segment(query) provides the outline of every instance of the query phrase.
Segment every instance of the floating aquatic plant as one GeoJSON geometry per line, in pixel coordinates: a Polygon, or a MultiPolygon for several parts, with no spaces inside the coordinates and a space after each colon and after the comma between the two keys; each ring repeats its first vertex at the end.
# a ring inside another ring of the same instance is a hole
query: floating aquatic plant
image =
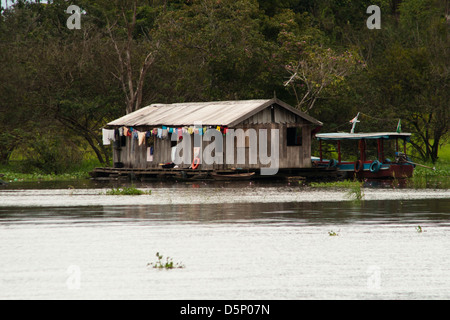
{"type": "Polygon", "coordinates": [[[136,188],[132,187],[126,187],[121,189],[119,188],[114,188],[106,192],[107,195],[141,195],[145,194],[149,195],[151,194],[151,190],[147,191],[140,190],[136,188]]]}
{"type": "Polygon", "coordinates": [[[350,187],[349,191],[347,193],[348,198],[357,203],[359,203],[364,200],[364,196],[363,183],[359,183],[350,187]]]}
{"type": "MultiPolygon", "coordinates": [[[[321,182],[311,182],[309,185],[314,188],[347,188],[356,187],[361,185],[361,182],[360,182],[356,180],[337,180],[339,181],[321,182]]],[[[299,181],[299,183],[304,183],[301,181],[299,181]]]]}
{"type": "Polygon", "coordinates": [[[172,258],[170,257],[166,257],[165,262],[163,259],[163,255],[159,254],[159,252],[156,253],[157,261],[154,263],[148,263],[147,265],[157,269],[166,269],[183,268],[185,267],[183,264],[179,263],[174,263],[172,258]]]}
{"type": "Polygon", "coordinates": [[[419,233],[420,233],[424,232],[423,228],[419,225],[416,227],[416,231],[419,233]]]}

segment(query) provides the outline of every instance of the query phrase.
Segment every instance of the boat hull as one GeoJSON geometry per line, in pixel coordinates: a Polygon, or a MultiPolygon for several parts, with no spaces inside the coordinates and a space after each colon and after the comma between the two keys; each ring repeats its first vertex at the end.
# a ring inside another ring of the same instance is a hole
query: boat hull
{"type": "Polygon", "coordinates": [[[358,173],[357,172],[357,177],[361,178],[374,179],[399,178],[397,179],[408,178],[413,177],[414,166],[406,164],[389,164],[386,169],[382,167],[378,172],[372,172],[369,170],[364,170],[358,173]]]}
{"type": "MultiPolygon", "coordinates": [[[[399,178],[397,179],[409,178],[413,176],[414,169],[414,165],[406,163],[387,163],[381,164],[379,170],[375,171],[369,170],[373,162],[371,161],[365,161],[359,173],[355,169],[355,162],[344,162],[335,164],[338,171],[344,176],[348,178],[355,177],[362,179],[380,179],[399,178]]],[[[327,160],[316,162],[315,166],[329,167],[331,163],[327,160]]]]}

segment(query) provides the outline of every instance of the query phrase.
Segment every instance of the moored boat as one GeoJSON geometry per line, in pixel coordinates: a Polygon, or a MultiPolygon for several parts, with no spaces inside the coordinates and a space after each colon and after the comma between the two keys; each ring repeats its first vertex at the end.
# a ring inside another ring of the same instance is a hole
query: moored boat
{"type": "Polygon", "coordinates": [[[412,177],[414,171],[415,165],[406,154],[406,143],[410,141],[411,133],[385,132],[378,132],[376,133],[331,133],[317,134],[316,137],[319,141],[319,149],[320,157],[312,160],[313,166],[335,168],[345,176],[348,177],[356,176],[358,178],[407,178],[412,177]],[[341,151],[341,143],[348,140],[353,141],[358,143],[359,156],[357,160],[353,161],[343,161],[341,151]],[[338,159],[323,159],[322,141],[331,141],[337,143],[337,148],[338,159]],[[389,140],[395,141],[395,147],[394,160],[385,157],[384,143],[389,140]],[[376,158],[372,159],[367,159],[367,142],[374,139],[377,143],[376,158]],[[398,141],[403,141],[403,152],[399,151],[400,146],[398,141]]]}

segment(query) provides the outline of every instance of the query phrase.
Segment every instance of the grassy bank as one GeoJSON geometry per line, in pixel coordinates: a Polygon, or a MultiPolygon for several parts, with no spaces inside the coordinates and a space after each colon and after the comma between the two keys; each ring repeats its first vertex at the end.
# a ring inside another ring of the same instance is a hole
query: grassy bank
{"type": "Polygon", "coordinates": [[[434,170],[433,170],[419,166],[416,166],[414,173],[414,177],[450,177],[450,162],[439,161],[434,165],[430,163],[423,164],[429,167],[433,167],[436,169],[434,170]]]}
{"type": "Polygon", "coordinates": [[[415,188],[450,188],[450,161],[444,160],[439,160],[435,165],[428,163],[424,165],[431,167],[435,167],[435,171],[430,169],[418,166],[416,166],[413,177],[408,181],[408,186],[415,188]]]}
{"type": "Polygon", "coordinates": [[[414,178],[433,177],[450,177],[450,143],[439,149],[439,159],[435,164],[431,163],[424,163],[418,159],[414,162],[436,169],[433,170],[419,166],[416,166],[414,173],[414,178]]]}
{"type": "Polygon", "coordinates": [[[89,172],[93,170],[96,167],[100,166],[99,162],[92,160],[86,160],[79,165],[68,171],[63,173],[44,173],[39,170],[30,170],[24,167],[22,163],[18,161],[10,163],[6,165],[0,165],[0,174],[3,175],[0,179],[8,183],[15,182],[23,182],[46,181],[65,181],[85,179],[89,178],[89,172]]]}

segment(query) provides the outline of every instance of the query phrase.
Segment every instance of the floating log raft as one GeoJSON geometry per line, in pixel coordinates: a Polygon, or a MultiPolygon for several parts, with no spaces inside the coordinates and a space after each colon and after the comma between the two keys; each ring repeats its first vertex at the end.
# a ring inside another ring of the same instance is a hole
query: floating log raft
{"type": "Polygon", "coordinates": [[[104,167],[102,168],[95,168],[90,174],[93,180],[139,180],[143,181],[150,180],[168,180],[181,181],[204,180],[212,180],[219,175],[232,176],[238,180],[240,174],[244,180],[253,179],[274,179],[279,180],[292,179],[296,178],[300,180],[311,179],[336,178],[338,171],[334,168],[302,168],[280,169],[276,175],[270,176],[266,176],[260,175],[260,169],[248,169],[242,170],[238,169],[220,170],[211,170],[176,168],[147,168],[143,169],[129,168],[118,168],[104,167]]]}

